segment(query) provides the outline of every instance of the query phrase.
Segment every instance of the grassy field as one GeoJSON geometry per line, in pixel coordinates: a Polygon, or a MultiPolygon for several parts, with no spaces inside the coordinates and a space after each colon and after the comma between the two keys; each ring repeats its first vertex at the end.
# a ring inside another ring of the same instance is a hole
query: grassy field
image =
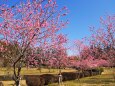
{"type": "MultiPolygon", "coordinates": [[[[57,69],[50,69],[50,72],[49,69],[43,68],[42,67],[41,72],[39,72],[41,71],[36,68],[27,68],[29,69],[25,68],[22,68],[21,75],[34,75],[47,74],[45,73],[52,74],[58,74],[59,72],[59,70],[57,69]]],[[[0,75],[7,75],[8,74],[12,75],[13,73],[13,69],[9,68],[11,69],[1,68],[0,69],[0,75]]],[[[65,72],[75,72],[77,70],[66,68],[68,69],[63,69],[60,71],[65,72]]]]}
{"type": "MultiPolygon", "coordinates": [[[[76,80],[63,82],[61,83],[62,85],[60,86],[115,86],[115,80],[114,82],[115,75],[114,77],[115,73],[115,68],[110,69],[112,68],[104,68],[104,72],[100,75],[89,77],[79,79],[81,80],[76,80]]],[[[53,83],[55,84],[48,85],[51,86],[58,86],[58,83],[53,83]]]]}
{"type": "MultiPolygon", "coordinates": [[[[103,71],[102,75],[100,75],[89,77],[83,78],[78,81],[79,80],[67,81],[62,83],[62,85],[59,85],[62,86],[115,86],[115,83],[113,74],[115,74],[115,68],[110,69],[112,68],[104,68],[104,73],[103,71]]],[[[24,69],[23,67],[22,74],[27,74],[25,73],[30,74],[42,74],[47,73],[50,71],[47,69],[42,69],[42,73],[39,73],[39,70],[33,69],[28,69],[28,71],[25,67],[24,69]]],[[[5,86],[13,86],[14,82],[12,81],[2,81],[4,85],[5,86]]],[[[25,80],[21,80],[21,86],[26,86],[25,80]]],[[[58,73],[58,70],[57,69],[53,69],[52,68],[51,73],[58,73]]],[[[67,69],[65,70],[61,70],[65,72],[66,71],[67,72],[74,71],[76,71],[71,69],[67,69]]],[[[49,86],[59,86],[58,84],[59,83],[56,83],[48,85],[49,86]]]]}
{"type": "MultiPolygon", "coordinates": [[[[42,67],[41,72],[39,72],[41,71],[36,68],[27,68],[29,69],[25,68],[22,68],[21,75],[35,75],[48,74],[58,74],[59,72],[59,70],[57,69],[50,69],[50,71],[49,73],[49,69],[43,68],[42,67]]],[[[6,68],[0,68],[0,75],[9,75],[7,74],[12,75],[13,73],[13,69],[9,68],[8,69],[6,68]]],[[[14,82],[15,81],[2,81],[4,85],[5,86],[13,86],[14,82]]],[[[66,68],[68,69],[63,69],[60,71],[65,72],[74,72],[77,70],[66,68]]],[[[26,84],[25,80],[21,80],[20,84],[21,82],[21,86],[26,86],[26,84]]]]}

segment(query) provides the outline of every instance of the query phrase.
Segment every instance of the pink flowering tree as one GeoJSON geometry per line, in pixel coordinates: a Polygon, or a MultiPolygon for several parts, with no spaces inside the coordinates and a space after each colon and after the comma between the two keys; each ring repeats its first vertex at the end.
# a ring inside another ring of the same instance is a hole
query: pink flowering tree
{"type": "Polygon", "coordinates": [[[95,68],[99,67],[108,66],[108,60],[107,60],[100,57],[100,58],[98,57],[102,55],[99,54],[102,53],[98,51],[98,48],[95,48],[95,49],[90,46],[92,45],[86,46],[88,45],[85,45],[83,41],[77,41],[79,40],[75,41],[75,46],[77,51],[79,55],[78,57],[78,61],[77,61],[73,64],[77,66],[76,67],[80,68],[82,71],[89,69],[95,68]]]}
{"type": "Polygon", "coordinates": [[[30,53],[32,54],[28,56],[26,60],[26,65],[27,63],[28,67],[37,67],[41,74],[41,68],[44,63],[46,59],[45,54],[46,50],[45,50],[41,47],[36,47],[36,50],[35,48],[33,53],[30,53]]]}
{"type": "Polygon", "coordinates": [[[115,44],[115,21],[114,23],[115,19],[115,16],[114,15],[112,16],[107,16],[107,18],[105,19],[101,18],[100,20],[102,25],[99,29],[95,30],[94,28],[91,28],[92,36],[91,34],[90,42],[92,50],[92,52],[94,56],[95,57],[101,59],[103,59],[108,60],[109,64],[109,66],[114,66],[115,64],[114,65],[115,57],[115,46],[114,48],[115,44]]]}
{"type": "Polygon", "coordinates": [[[66,62],[67,58],[67,51],[66,53],[67,48],[65,46],[66,42],[67,44],[67,39],[65,35],[61,34],[56,34],[58,35],[53,35],[51,38],[51,44],[49,44],[45,46],[44,46],[46,50],[45,51],[47,52],[44,53],[45,61],[44,59],[44,64],[48,64],[46,65],[50,67],[48,68],[54,67],[59,69],[61,73],[61,68],[68,66],[67,65],[67,60],[66,62]],[[47,46],[47,50],[46,48],[47,46]]]}
{"type": "Polygon", "coordinates": [[[34,65],[34,62],[35,64],[36,62],[35,66],[41,67],[40,66],[40,65],[44,65],[48,67],[50,72],[50,68],[57,68],[61,69],[62,68],[67,67],[68,62],[66,61],[68,61],[67,54],[67,47],[66,49],[65,45],[67,42],[67,37],[66,39],[65,35],[61,34],[57,34],[57,36],[56,34],[54,38],[52,35],[52,38],[51,43],[45,42],[46,44],[43,46],[37,49],[37,51],[34,51],[36,52],[36,56],[35,53],[34,54],[35,56],[33,56],[28,60],[29,64],[34,65]]]}
{"type": "MultiPolygon", "coordinates": [[[[112,16],[107,16],[107,20],[106,18],[105,20],[101,18],[100,20],[102,25],[99,29],[95,30],[95,28],[93,27],[91,27],[91,31],[92,33],[90,37],[88,38],[86,38],[86,41],[81,41],[77,40],[75,43],[77,53],[78,53],[81,60],[86,61],[85,63],[92,65],[92,67],[95,66],[93,67],[109,66],[114,66],[115,64],[114,65],[115,57],[115,46],[114,48],[115,44],[115,24],[114,19],[115,21],[115,17],[114,15],[112,16]],[[86,45],[85,44],[87,40],[87,42],[88,46],[86,45]],[[91,56],[93,59],[93,60],[90,58],[91,56]]],[[[78,62],[79,65],[85,62],[79,61],[81,62],[78,62]]],[[[87,66],[88,68],[88,65],[87,66]]]]}
{"type": "MultiPolygon", "coordinates": [[[[9,57],[12,61],[12,65],[14,70],[14,80],[17,86],[19,85],[20,75],[21,70],[22,66],[21,65],[27,57],[31,57],[32,54],[29,55],[27,51],[31,48],[34,48],[41,45],[42,44],[46,45],[46,42],[52,39],[49,38],[53,36],[52,35],[56,34],[57,31],[64,27],[64,26],[68,23],[64,21],[60,21],[60,18],[66,15],[67,10],[66,7],[61,8],[63,9],[58,10],[58,7],[55,0],[35,0],[29,1],[31,0],[26,0],[24,3],[23,1],[18,4],[14,6],[8,6],[4,4],[2,5],[0,5],[0,40],[4,40],[8,44],[16,42],[17,43],[19,47],[15,46],[14,46],[15,48],[18,52],[14,58],[9,54],[13,51],[9,51],[9,53],[7,56],[8,59],[9,57]],[[19,66],[17,65],[20,64],[19,66]],[[26,56],[27,55],[29,56],[26,56]]],[[[8,47],[4,48],[2,44],[2,46],[0,46],[0,50],[3,52],[8,49],[6,48],[8,47]]]]}
{"type": "MultiPolygon", "coordinates": [[[[59,73],[61,73],[61,68],[66,67],[67,66],[67,62],[68,60],[67,60],[67,47],[65,47],[65,45],[67,43],[67,39],[66,36],[62,34],[57,35],[56,38],[53,40],[54,41],[54,46],[52,46],[56,48],[56,53],[54,54],[54,57],[56,59],[56,65],[57,65],[57,67],[59,68],[59,73]],[[54,40],[55,40],[55,41],[54,40]]],[[[55,65],[55,64],[54,64],[55,65]]]]}

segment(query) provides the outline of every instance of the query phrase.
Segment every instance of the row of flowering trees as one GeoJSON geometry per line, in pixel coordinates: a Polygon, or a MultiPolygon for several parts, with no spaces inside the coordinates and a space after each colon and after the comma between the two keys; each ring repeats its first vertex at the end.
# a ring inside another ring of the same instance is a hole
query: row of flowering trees
{"type": "Polygon", "coordinates": [[[110,67],[115,66],[115,17],[114,15],[112,16],[107,16],[107,18],[105,19],[101,18],[100,21],[102,26],[98,29],[96,29],[93,27],[89,28],[91,29],[91,33],[92,33],[90,37],[85,38],[82,40],[77,40],[75,41],[75,45],[76,49],[79,54],[78,59],[78,61],[73,64],[82,69],[84,69],[93,68],[105,66],[109,66],[110,67]],[[86,43],[89,45],[84,44],[86,43]]]}
{"type": "Polygon", "coordinates": [[[78,58],[77,59],[70,57],[70,59],[67,55],[67,49],[69,49],[65,47],[66,42],[67,44],[67,39],[65,35],[61,34],[57,34],[58,31],[65,27],[65,25],[69,22],[60,20],[60,19],[64,19],[62,17],[66,16],[67,12],[67,8],[65,7],[59,10],[59,9],[56,3],[56,0],[27,0],[23,1],[23,0],[17,4],[12,6],[8,6],[4,4],[0,4],[0,56],[3,58],[8,59],[8,60],[10,64],[13,68],[14,76],[14,80],[16,84],[16,86],[19,86],[20,74],[22,68],[22,64],[24,63],[28,66],[31,64],[36,66],[40,68],[43,64],[47,65],[49,68],[52,67],[56,67],[60,69],[63,67],[71,67],[73,66],[82,68],[80,69],[85,69],[92,68],[102,66],[111,66],[115,65],[114,63],[115,59],[115,16],[108,16],[106,21],[101,18],[101,22],[103,26],[104,27],[97,29],[99,30],[94,30],[94,28],[91,28],[92,34],[90,38],[86,39],[89,43],[87,46],[84,41],[75,41],[76,50],[78,50],[79,54],[78,58]]]}

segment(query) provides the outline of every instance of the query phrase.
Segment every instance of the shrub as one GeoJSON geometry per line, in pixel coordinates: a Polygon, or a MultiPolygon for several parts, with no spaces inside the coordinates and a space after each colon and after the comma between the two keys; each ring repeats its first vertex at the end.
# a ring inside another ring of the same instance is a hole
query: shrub
{"type": "Polygon", "coordinates": [[[50,74],[44,74],[39,76],[43,78],[45,83],[43,84],[46,85],[47,85],[51,83],[56,82],[58,81],[58,77],[56,75],[50,74]]]}
{"type": "Polygon", "coordinates": [[[77,72],[76,75],[76,79],[79,79],[83,77],[83,73],[81,72],[77,72]]]}
{"type": "Polygon", "coordinates": [[[91,74],[89,76],[101,74],[104,70],[103,68],[98,68],[94,69],[90,69],[84,71],[86,72],[87,71],[91,74]]]}
{"type": "Polygon", "coordinates": [[[71,80],[75,80],[77,77],[77,73],[75,72],[63,72],[62,75],[63,81],[71,80]]]}
{"type": "Polygon", "coordinates": [[[2,82],[0,82],[0,86],[4,86],[2,82]]]}
{"type": "Polygon", "coordinates": [[[84,71],[83,73],[85,78],[86,77],[91,76],[91,71],[84,71]]]}
{"type": "MultiPolygon", "coordinates": [[[[42,86],[50,84],[56,82],[58,82],[59,76],[58,75],[48,74],[45,74],[41,75],[30,75],[22,77],[27,80],[26,81],[26,82],[28,86],[42,86]]],[[[88,77],[92,75],[97,75],[101,73],[102,71],[103,73],[103,69],[102,68],[98,68],[96,69],[91,69],[85,70],[82,72],[64,72],[60,73],[62,74],[62,81],[66,81],[78,79],[85,77],[88,77]]]]}
{"type": "Polygon", "coordinates": [[[32,75],[28,76],[25,76],[27,86],[44,86],[45,81],[44,80],[43,78],[37,75],[38,76],[32,75]]]}

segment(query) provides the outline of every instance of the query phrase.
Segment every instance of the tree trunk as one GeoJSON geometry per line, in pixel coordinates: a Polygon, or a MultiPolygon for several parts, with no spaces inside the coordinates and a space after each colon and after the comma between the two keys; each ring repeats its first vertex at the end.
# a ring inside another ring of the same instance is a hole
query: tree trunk
{"type": "Polygon", "coordinates": [[[61,74],[61,67],[59,67],[59,74],[61,74]]]}
{"type": "Polygon", "coordinates": [[[39,70],[40,74],[42,71],[41,70],[41,66],[40,66],[36,69],[39,70]]]}
{"type": "Polygon", "coordinates": [[[91,68],[91,76],[93,76],[93,73],[91,68]]]}
{"type": "Polygon", "coordinates": [[[78,68],[78,82],[80,79],[80,70],[78,68]]]}
{"type": "Polygon", "coordinates": [[[84,70],[82,68],[82,76],[84,79],[84,70]]]}
{"type": "Polygon", "coordinates": [[[20,85],[20,78],[21,66],[19,66],[17,72],[16,69],[16,63],[13,65],[14,69],[14,77],[13,78],[15,82],[15,85],[18,86],[20,85]]]}
{"type": "Polygon", "coordinates": [[[15,82],[16,86],[19,86],[20,82],[19,84],[20,81],[18,80],[16,81],[15,82]]]}
{"type": "Polygon", "coordinates": [[[48,70],[49,68],[49,74],[51,72],[51,68],[49,66],[48,70]]]}

